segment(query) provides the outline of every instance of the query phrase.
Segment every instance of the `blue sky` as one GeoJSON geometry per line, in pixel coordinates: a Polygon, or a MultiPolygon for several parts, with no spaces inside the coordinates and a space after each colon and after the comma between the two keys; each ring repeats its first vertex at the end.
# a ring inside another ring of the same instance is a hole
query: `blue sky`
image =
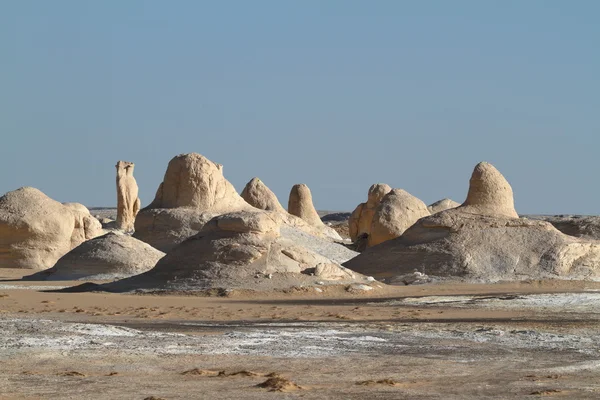
{"type": "Polygon", "coordinates": [[[157,1],[0,0],[0,192],[33,185],[59,201],[78,201],[90,206],[115,205],[115,162],[120,159],[134,162],[143,205],[150,203],[170,159],[179,153],[198,152],[224,165],[224,174],[240,190],[254,176],[260,177],[285,204],[292,184],[308,183],[318,209],[351,210],[364,199],[371,183],[382,182],[404,189],[428,203],[447,197],[463,202],[473,166],[483,160],[493,163],[514,187],[517,210],[522,213],[569,213],[600,214],[600,76],[600,1],[515,1],[287,0],[157,1]]]}

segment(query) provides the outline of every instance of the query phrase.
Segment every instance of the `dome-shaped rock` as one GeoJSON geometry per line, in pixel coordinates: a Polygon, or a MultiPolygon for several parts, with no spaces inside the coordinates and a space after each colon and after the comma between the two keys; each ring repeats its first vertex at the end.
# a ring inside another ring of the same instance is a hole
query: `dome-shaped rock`
{"type": "Polygon", "coordinates": [[[385,195],[381,202],[377,207],[374,214],[371,227],[371,232],[368,239],[368,247],[377,245],[385,241],[399,237],[408,228],[421,218],[430,215],[426,205],[419,199],[407,192],[401,189],[394,189],[385,195]]]}
{"type": "Polygon", "coordinates": [[[256,177],[248,182],[241,194],[241,196],[247,203],[256,208],[262,210],[283,212],[285,209],[281,205],[276,196],[259,178],[256,177]]]}
{"type": "Polygon", "coordinates": [[[45,269],[50,267],[63,255],[82,242],[96,236],[102,232],[100,223],[95,219],[83,205],[76,203],[68,203],[64,205],[50,198],[39,190],[31,187],[24,187],[0,196],[0,267],[11,268],[45,269]]]}
{"type": "Polygon", "coordinates": [[[115,231],[84,242],[60,258],[53,267],[24,278],[28,280],[66,280],[89,279],[103,280],[110,279],[119,279],[139,274],[150,270],[165,254],[143,242],[121,232],[115,231]]]}

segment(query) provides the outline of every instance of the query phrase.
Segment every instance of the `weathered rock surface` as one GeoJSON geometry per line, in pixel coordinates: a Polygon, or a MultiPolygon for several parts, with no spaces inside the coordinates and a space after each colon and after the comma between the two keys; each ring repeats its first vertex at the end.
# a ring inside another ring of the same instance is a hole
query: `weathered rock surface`
{"type": "Polygon", "coordinates": [[[143,273],[154,267],[165,254],[145,243],[119,231],[115,231],[84,242],[61,257],[53,267],[24,278],[28,280],[65,280],[94,279],[98,280],[119,279],[143,273]]]}
{"type": "Polygon", "coordinates": [[[275,194],[262,182],[259,178],[255,177],[248,182],[241,194],[241,196],[247,203],[256,208],[262,210],[284,212],[285,210],[281,205],[275,194]]]}
{"type": "Polygon", "coordinates": [[[293,215],[298,217],[313,226],[322,226],[323,224],[314,206],[311,192],[307,185],[303,184],[297,184],[292,187],[289,198],[288,207],[288,212],[293,215]]]}
{"type": "Polygon", "coordinates": [[[118,161],[116,165],[117,173],[116,177],[117,197],[117,211],[116,228],[125,232],[133,232],[135,219],[141,207],[141,203],[138,194],[139,191],[137,183],[133,175],[134,167],[134,163],[123,161],[118,161]]]}
{"type": "Polygon", "coordinates": [[[404,231],[415,223],[420,218],[430,215],[426,205],[419,199],[407,192],[401,189],[394,189],[385,195],[376,209],[372,221],[371,228],[371,232],[368,238],[368,248],[392,239],[399,237],[404,231]]]}
{"type": "Polygon", "coordinates": [[[432,276],[461,278],[480,281],[517,280],[526,279],[565,278],[581,279],[596,278],[600,276],[600,242],[580,239],[564,235],[547,222],[472,214],[463,212],[460,208],[444,211],[418,221],[400,237],[367,250],[344,265],[353,270],[380,279],[389,279],[417,271],[432,276]]]}
{"type": "Polygon", "coordinates": [[[297,184],[292,187],[290,194],[288,205],[288,213],[284,213],[284,220],[286,224],[296,227],[314,235],[327,238],[338,241],[343,240],[339,233],[334,229],[324,224],[318,214],[314,207],[310,190],[305,184],[297,184]]]}
{"type": "Polygon", "coordinates": [[[342,267],[335,261],[305,247],[298,241],[285,238],[280,233],[280,228],[293,229],[282,223],[281,213],[260,211],[254,212],[245,211],[220,215],[210,220],[199,233],[176,246],[149,271],[143,274],[102,286],[107,291],[127,291],[136,289],[190,291],[206,290],[215,288],[264,290],[279,289],[327,282],[332,283],[362,282],[364,278],[342,267]]]}
{"type": "Polygon", "coordinates": [[[93,238],[102,232],[100,222],[90,215],[86,207],[77,203],[70,203],[62,204],[50,198],[36,188],[24,187],[7,193],[0,198],[0,267],[11,268],[45,269],[50,267],[62,256],[74,247],[86,240],[93,238]]]}
{"type": "Polygon", "coordinates": [[[371,231],[371,226],[374,214],[377,207],[385,195],[389,193],[392,189],[389,185],[379,183],[372,185],[369,189],[367,202],[359,204],[352,213],[348,222],[350,238],[354,243],[362,234],[370,235],[371,231]]]}
{"type": "Polygon", "coordinates": [[[452,200],[448,198],[443,199],[433,203],[427,207],[429,212],[433,214],[460,206],[461,204],[452,200]]]}
{"type": "Polygon", "coordinates": [[[589,239],[600,240],[600,216],[594,216],[568,215],[546,216],[539,216],[525,216],[531,219],[536,219],[545,221],[550,223],[561,232],[567,235],[589,239]]]}
{"type": "Polygon", "coordinates": [[[155,198],[151,204],[140,211],[135,222],[135,237],[162,251],[166,252],[182,241],[198,232],[206,222],[216,215],[228,212],[244,210],[257,210],[243,200],[234,189],[233,185],[223,177],[223,167],[196,153],[176,155],[169,163],[164,178],[157,191],[155,198]]]}
{"type": "Polygon", "coordinates": [[[467,198],[460,208],[462,212],[485,215],[513,218],[519,218],[514,206],[514,201],[512,188],[501,173],[492,165],[485,162],[477,164],[472,174],[467,198]]]}
{"type": "Polygon", "coordinates": [[[86,240],[96,237],[104,233],[103,230],[102,225],[96,218],[92,216],[87,208],[83,205],[79,203],[63,203],[64,206],[70,209],[75,218],[75,226],[71,240],[71,248],[75,247],[86,240]]]}
{"type": "Polygon", "coordinates": [[[513,203],[513,194],[509,184],[494,167],[486,163],[480,163],[475,168],[471,181],[467,200],[463,205],[421,219],[405,231],[402,236],[370,249],[344,264],[353,270],[392,282],[399,277],[417,271],[430,276],[485,281],[558,278],[577,279],[594,279],[600,277],[600,241],[580,239],[565,235],[547,222],[518,218],[513,203]]]}

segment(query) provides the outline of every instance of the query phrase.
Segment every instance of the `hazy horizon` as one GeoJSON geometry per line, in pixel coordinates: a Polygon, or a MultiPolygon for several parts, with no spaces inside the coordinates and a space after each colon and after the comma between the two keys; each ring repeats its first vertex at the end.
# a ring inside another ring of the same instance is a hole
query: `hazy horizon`
{"type": "Polygon", "coordinates": [[[522,214],[600,214],[597,150],[600,145],[600,51],[599,2],[582,0],[574,3],[549,0],[482,2],[473,0],[415,2],[342,0],[293,2],[265,1],[128,1],[81,2],[73,0],[41,1],[26,0],[0,3],[0,89],[0,130],[2,137],[0,164],[0,194],[25,186],[34,186],[60,202],[73,201],[96,207],[116,205],[115,166],[118,160],[133,161],[143,207],[151,202],[171,158],[181,153],[197,152],[224,166],[224,175],[239,191],[256,175],[275,192],[285,207],[291,185],[304,182],[311,188],[316,209],[349,211],[365,200],[369,185],[380,181],[408,191],[428,204],[446,197],[463,202],[472,170],[480,160],[494,164],[514,187],[516,210],[522,214]]]}

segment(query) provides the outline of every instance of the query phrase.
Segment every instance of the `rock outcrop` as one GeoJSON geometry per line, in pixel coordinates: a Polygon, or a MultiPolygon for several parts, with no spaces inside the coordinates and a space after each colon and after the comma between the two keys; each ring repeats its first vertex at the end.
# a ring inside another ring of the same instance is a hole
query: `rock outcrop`
{"type": "Polygon", "coordinates": [[[459,207],[422,218],[404,232],[402,236],[369,249],[343,265],[358,272],[391,282],[397,277],[418,271],[429,276],[484,281],[561,278],[584,279],[600,277],[600,241],[586,240],[564,235],[547,222],[518,218],[514,209],[512,190],[500,173],[490,164],[481,163],[475,167],[466,202],[459,207]]]}
{"type": "Polygon", "coordinates": [[[292,187],[289,198],[288,207],[288,212],[292,215],[296,216],[313,226],[320,226],[324,225],[319,216],[314,206],[311,192],[307,185],[303,184],[297,184],[292,187]]]}
{"type": "Polygon", "coordinates": [[[461,206],[461,211],[469,213],[502,217],[515,218],[519,217],[514,207],[513,191],[511,186],[500,172],[492,165],[486,162],[481,162],[475,167],[471,177],[469,189],[466,200],[461,206]]]}
{"type": "Polygon", "coordinates": [[[314,206],[311,192],[307,185],[303,184],[297,184],[292,187],[289,198],[288,205],[288,212],[285,218],[286,223],[293,226],[315,235],[328,238],[339,241],[343,240],[337,231],[323,223],[314,206]]]}
{"type": "Polygon", "coordinates": [[[407,192],[401,189],[392,189],[389,193],[385,195],[376,209],[372,221],[370,234],[368,238],[368,248],[398,237],[418,220],[423,217],[430,215],[426,205],[419,199],[407,192]]]}
{"type": "Polygon", "coordinates": [[[444,198],[444,199],[438,201],[434,203],[433,203],[427,207],[429,212],[433,214],[460,206],[460,203],[454,201],[448,198],[444,198]]]}
{"type": "Polygon", "coordinates": [[[92,216],[87,208],[83,204],[77,203],[63,203],[64,206],[70,209],[75,219],[75,225],[71,239],[71,248],[73,248],[85,241],[103,234],[103,229],[101,223],[96,218],[92,216]]]}
{"type": "Polygon", "coordinates": [[[370,235],[371,231],[371,226],[375,210],[385,195],[389,193],[392,189],[389,185],[380,183],[374,184],[369,188],[367,202],[359,204],[352,213],[348,222],[350,239],[355,242],[360,235],[370,235]]]}
{"type": "Polygon", "coordinates": [[[61,257],[53,267],[24,278],[26,280],[77,280],[81,279],[96,280],[120,279],[145,272],[154,267],[165,254],[147,244],[119,231],[115,231],[84,242],[61,257]]]}
{"type": "Polygon", "coordinates": [[[117,173],[116,177],[117,197],[117,211],[116,228],[125,232],[133,232],[135,219],[140,209],[141,203],[138,194],[139,189],[136,181],[133,175],[134,167],[134,163],[123,161],[118,161],[116,165],[117,173]]]}
{"type": "Polygon", "coordinates": [[[177,155],[169,163],[164,178],[157,191],[155,198],[151,204],[140,211],[135,222],[135,237],[162,251],[167,252],[176,245],[199,231],[205,223],[215,216],[224,213],[245,210],[257,210],[243,200],[230,182],[224,178],[222,165],[212,162],[202,155],[195,153],[177,155]]]}
{"type": "Polygon", "coordinates": [[[296,240],[287,239],[281,235],[281,229],[291,229],[282,222],[280,213],[263,211],[253,212],[246,211],[220,215],[210,220],[198,234],[184,241],[174,248],[149,271],[140,275],[102,286],[105,291],[128,291],[137,289],[154,290],[199,291],[211,289],[241,289],[262,290],[281,289],[296,286],[318,285],[357,282],[369,282],[363,277],[342,267],[333,260],[306,248],[296,240]]]}
{"type": "Polygon", "coordinates": [[[241,194],[241,196],[247,203],[256,208],[262,210],[284,212],[285,210],[281,205],[276,196],[259,178],[255,177],[248,182],[241,194]]]}
{"type": "Polygon", "coordinates": [[[83,205],[76,203],[68,203],[64,205],[50,198],[36,188],[24,187],[7,193],[0,198],[0,268],[11,268],[44,269],[52,267],[58,259],[70,250],[85,240],[91,239],[102,232],[100,223],[95,219],[83,205]]]}

